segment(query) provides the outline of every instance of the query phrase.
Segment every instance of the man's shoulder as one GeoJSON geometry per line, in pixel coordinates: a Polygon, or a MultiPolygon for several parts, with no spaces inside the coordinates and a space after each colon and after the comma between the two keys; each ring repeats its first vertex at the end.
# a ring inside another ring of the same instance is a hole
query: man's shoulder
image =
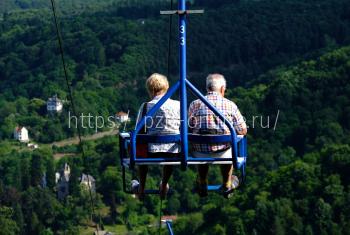
{"type": "Polygon", "coordinates": [[[202,101],[199,99],[195,99],[197,100],[193,100],[191,103],[198,103],[202,101]]]}
{"type": "Polygon", "coordinates": [[[202,103],[203,102],[199,99],[197,99],[193,101],[190,103],[190,106],[194,107],[192,106],[197,105],[198,105],[202,103]]]}
{"type": "Polygon", "coordinates": [[[223,98],[223,101],[232,107],[232,108],[237,109],[237,105],[232,101],[226,98],[223,98]]]}

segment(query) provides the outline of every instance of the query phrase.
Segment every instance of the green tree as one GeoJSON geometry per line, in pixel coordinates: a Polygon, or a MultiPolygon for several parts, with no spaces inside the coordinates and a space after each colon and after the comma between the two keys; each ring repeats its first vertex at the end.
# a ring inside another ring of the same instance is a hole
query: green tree
{"type": "Polygon", "coordinates": [[[331,206],[327,203],[325,203],[323,199],[319,199],[316,204],[315,207],[315,219],[316,231],[320,234],[327,234],[330,230],[332,223],[332,210],[331,206]]]}
{"type": "Polygon", "coordinates": [[[21,206],[19,203],[16,203],[14,206],[13,216],[13,220],[16,221],[17,226],[19,231],[19,234],[24,234],[25,224],[24,218],[21,206]]]}
{"type": "Polygon", "coordinates": [[[42,156],[38,152],[34,152],[31,159],[31,184],[32,186],[36,186],[40,185],[43,175],[44,165],[44,161],[42,156]]]}
{"type": "Polygon", "coordinates": [[[2,235],[14,235],[19,233],[20,231],[16,223],[12,218],[13,214],[13,210],[11,208],[7,207],[0,207],[0,228],[1,226],[0,233],[2,235]]]}
{"type": "Polygon", "coordinates": [[[113,222],[117,221],[116,220],[117,213],[116,209],[116,197],[117,191],[118,191],[122,190],[121,181],[120,182],[121,177],[120,173],[116,167],[109,167],[103,172],[101,180],[103,183],[101,186],[102,191],[103,191],[108,204],[110,205],[110,214],[113,222]]]}

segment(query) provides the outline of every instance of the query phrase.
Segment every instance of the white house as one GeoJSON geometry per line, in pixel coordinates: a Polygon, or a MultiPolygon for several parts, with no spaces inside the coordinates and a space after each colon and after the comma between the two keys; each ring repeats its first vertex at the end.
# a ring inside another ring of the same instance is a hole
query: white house
{"type": "Polygon", "coordinates": [[[84,188],[88,190],[89,190],[90,188],[91,192],[95,192],[96,188],[95,183],[96,180],[91,175],[83,174],[82,175],[80,179],[80,183],[84,188]]]}
{"type": "Polygon", "coordinates": [[[69,195],[69,184],[71,169],[70,171],[70,166],[66,163],[65,163],[63,168],[59,171],[61,172],[56,172],[56,180],[55,178],[56,183],[57,195],[59,200],[63,200],[65,197],[69,195]]]}
{"type": "Polygon", "coordinates": [[[126,122],[130,120],[129,117],[128,113],[122,112],[118,112],[117,114],[116,112],[115,119],[116,121],[120,123],[122,123],[126,122]]]}
{"type": "Polygon", "coordinates": [[[28,130],[25,127],[17,126],[14,131],[14,137],[15,139],[20,141],[21,142],[28,142],[29,140],[28,130]]]}
{"type": "Polygon", "coordinates": [[[63,107],[63,103],[62,102],[57,96],[58,95],[54,95],[54,96],[48,99],[47,104],[47,111],[55,112],[59,112],[62,111],[63,107]]]}

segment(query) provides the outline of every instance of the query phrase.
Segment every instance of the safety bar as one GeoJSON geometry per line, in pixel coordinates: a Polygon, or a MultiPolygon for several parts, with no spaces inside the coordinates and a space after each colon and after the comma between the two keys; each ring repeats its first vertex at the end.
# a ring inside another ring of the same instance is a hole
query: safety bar
{"type": "MultiPolygon", "coordinates": [[[[186,163],[191,165],[196,164],[228,164],[233,161],[238,162],[235,166],[236,169],[240,169],[246,160],[247,154],[247,138],[241,135],[237,135],[236,142],[239,146],[239,150],[237,155],[230,158],[224,158],[202,157],[200,158],[188,156],[186,163]]],[[[141,158],[136,156],[133,164],[140,165],[180,165],[181,161],[183,160],[182,157],[153,158],[141,158]]],[[[180,135],[164,135],[160,136],[142,135],[137,135],[137,140],[141,143],[171,143],[180,141],[180,135]]],[[[231,138],[231,135],[204,135],[202,136],[194,134],[188,135],[190,141],[196,142],[196,141],[204,143],[215,143],[230,142],[231,138]]],[[[130,144],[130,137],[129,133],[120,133],[120,143],[121,149],[120,153],[121,163],[124,166],[131,167],[131,158],[127,158],[128,147],[130,144]]]]}
{"type": "MultiPolygon", "coordinates": [[[[176,143],[181,141],[181,136],[180,134],[174,135],[156,135],[138,134],[137,137],[137,142],[140,143],[176,143]]],[[[187,139],[191,142],[200,143],[224,143],[228,142],[231,143],[232,141],[232,136],[230,135],[205,135],[193,134],[189,134],[187,139]]],[[[237,135],[236,142],[238,142],[242,140],[244,136],[240,135],[237,135]]]]}
{"type": "MultiPolygon", "coordinates": [[[[194,134],[190,134],[188,135],[188,139],[190,142],[201,143],[225,143],[227,142],[232,143],[232,136],[230,135],[204,135],[194,134]]],[[[237,138],[234,140],[237,142],[241,141],[244,137],[243,135],[237,135],[237,138]]]]}
{"type": "Polygon", "coordinates": [[[140,143],[176,143],[181,141],[181,137],[180,134],[176,135],[158,135],[160,136],[152,135],[142,134],[138,134],[137,137],[137,142],[140,143]]]}

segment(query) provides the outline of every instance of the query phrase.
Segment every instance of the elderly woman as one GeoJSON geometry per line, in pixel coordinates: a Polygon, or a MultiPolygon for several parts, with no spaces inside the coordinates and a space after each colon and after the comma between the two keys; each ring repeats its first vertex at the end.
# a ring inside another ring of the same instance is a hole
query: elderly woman
{"type": "MultiPolygon", "coordinates": [[[[152,135],[156,135],[179,134],[180,124],[180,102],[169,98],[156,113],[153,117],[146,117],[147,119],[145,133],[152,135]]],[[[138,113],[137,122],[163,97],[169,88],[169,84],[167,78],[163,75],[155,73],[148,78],[146,82],[146,87],[151,99],[151,101],[143,103],[140,108],[138,113]]],[[[180,152],[180,145],[177,143],[148,143],[148,152],[146,157],[176,157],[180,152]]],[[[137,187],[133,187],[135,192],[141,200],[143,199],[147,174],[148,172],[148,166],[139,166],[139,175],[140,181],[137,187]]],[[[164,166],[162,180],[160,183],[159,188],[160,197],[164,199],[169,188],[168,182],[172,173],[172,166],[164,166]]]]}

